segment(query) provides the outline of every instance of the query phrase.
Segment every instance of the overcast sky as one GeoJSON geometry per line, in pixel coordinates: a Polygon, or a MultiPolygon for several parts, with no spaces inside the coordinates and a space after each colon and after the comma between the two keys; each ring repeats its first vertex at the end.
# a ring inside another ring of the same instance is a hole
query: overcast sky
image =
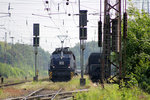
{"type": "MultiPolygon", "coordinates": [[[[40,46],[46,50],[50,52],[52,52],[56,47],[60,47],[61,46],[60,41],[57,37],[57,35],[68,35],[68,37],[64,45],[67,46],[72,47],[77,43],[79,42],[78,20],[79,16],[74,14],[78,14],[78,0],[69,0],[69,5],[66,5],[67,0],[48,0],[49,4],[44,3],[47,0],[0,0],[0,35],[0,41],[4,41],[5,32],[9,33],[8,34],[7,37],[7,41],[11,43],[11,38],[9,37],[14,37],[14,43],[18,42],[32,45],[33,29],[33,23],[39,23],[40,25],[40,46]],[[9,17],[5,14],[3,13],[8,13],[8,6],[10,2],[10,8],[11,17],[9,17]],[[49,8],[49,11],[46,11],[45,8],[49,8]],[[72,16],[68,16],[69,13],[72,16]],[[59,11],[58,8],[58,3],[59,5],[59,11]],[[36,14],[34,15],[31,14],[36,14]],[[5,17],[2,16],[7,16],[5,17]]],[[[81,0],[81,10],[88,10],[88,39],[87,41],[97,40],[97,23],[99,19],[99,8],[99,4],[100,6],[99,0],[81,0]],[[98,14],[96,15],[93,14],[98,14]]]]}
{"type": "MultiPolygon", "coordinates": [[[[59,35],[68,35],[68,37],[63,46],[67,46],[72,47],[77,43],[79,43],[79,27],[78,29],[79,23],[79,19],[78,21],[79,16],[77,15],[79,12],[78,0],[69,0],[69,5],[66,5],[67,0],[48,0],[48,4],[46,4],[46,0],[0,0],[0,41],[4,41],[5,33],[6,31],[7,33],[7,42],[11,43],[11,38],[9,37],[14,37],[14,43],[18,43],[17,42],[26,44],[33,45],[32,39],[33,37],[33,23],[39,23],[40,25],[40,46],[45,50],[51,52],[56,48],[61,46],[60,40],[56,37],[59,35]],[[7,13],[8,13],[8,8],[10,2],[10,9],[9,11],[11,14],[10,18],[7,13]],[[48,11],[44,9],[49,8],[49,11],[48,11]],[[70,16],[67,15],[70,14],[70,16]],[[59,8],[58,6],[59,3],[59,8]]],[[[100,4],[100,0],[80,0],[81,2],[81,10],[88,10],[88,27],[87,25],[88,33],[88,37],[87,41],[97,41],[97,24],[99,20],[100,4]]],[[[103,3],[104,5],[103,0],[102,1],[102,18],[103,16],[103,3]]],[[[112,2],[110,3],[115,3],[116,0],[111,0],[112,2]]]]}

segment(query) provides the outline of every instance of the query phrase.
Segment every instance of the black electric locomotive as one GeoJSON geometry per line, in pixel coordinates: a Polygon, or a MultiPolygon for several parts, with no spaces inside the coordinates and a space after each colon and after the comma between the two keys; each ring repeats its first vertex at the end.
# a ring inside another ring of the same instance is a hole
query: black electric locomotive
{"type": "Polygon", "coordinates": [[[76,62],[74,54],[73,55],[72,51],[69,50],[69,47],[65,47],[63,48],[56,48],[56,49],[52,54],[50,60],[49,75],[50,80],[55,81],[66,81],[70,80],[73,76],[75,72],[76,66],[76,62]]]}
{"type": "Polygon", "coordinates": [[[100,80],[101,76],[101,61],[100,57],[101,59],[101,54],[99,53],[91,53],[88,59],[88,64],[87,62],[85,73],[89,75],[90,79],[94,82],[96,82],[100,80]]]}

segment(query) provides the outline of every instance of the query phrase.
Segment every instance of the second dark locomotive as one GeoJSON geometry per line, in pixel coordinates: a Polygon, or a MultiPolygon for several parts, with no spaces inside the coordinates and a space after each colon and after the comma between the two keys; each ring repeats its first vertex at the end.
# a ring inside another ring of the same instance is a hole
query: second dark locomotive
{"type": "Polygon", "coordinates": [[[88,62],[86,68],[85,73],[89,75],[90,79],[94,82],[96,82],[100,80],[101,76],[101,54],[99,53],[91,53],[88,59],[88,62]]]}

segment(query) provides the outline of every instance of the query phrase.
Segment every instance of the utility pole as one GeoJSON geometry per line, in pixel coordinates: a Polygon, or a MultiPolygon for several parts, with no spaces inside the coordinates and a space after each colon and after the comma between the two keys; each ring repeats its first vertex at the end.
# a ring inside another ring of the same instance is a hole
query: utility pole
{"type": "Polygon", "coordinates": [[[102,4],[101,0],[100,1],[100,17],[99,15],[100,19],[98,22],[98,47],[100,47],[100,63],[102,64],[99,65],[101,69],[100,70],[101,75],[100,76],[100,82],[103,89],[104,87],[104,59],[101,57],[103,57],[102,54],[102,25],[101,14],[101,10],[102,4]]]}
{"type": "Polygon", "coordinates": [[[38,50],[37,46],[34,47],[35,51],[35,75],[34,80],[37,81],[38,81],[38,76],[37,63],[37,58],[38,50]]]}
{"type": "Polygon", "coordinates": [[[124,49],[123,54],[123,64],[122,62],[123,66],[123,77],[125,80],[126,76],[126,45],[127,31],[127,21],[128,17],[127,19],[126,5],[126,0],[125,1],[124,5],[125,4],[124,8],[125,6],[124,10],[125,8],[124,12],[125,11],[123,15],[123,51],[124,49]]]}
{"type": "Polygon", "coordinates": [[[7,32],[5,32],[5,50],[4,48],[5,52],[5,56],[4,57],[5,63],[7,63],[6,55],[7,47],[7,32]]]}
{"type": "Polygon", "coordinates": [[[33,36],[34,34],[33,41],[34,50],[36,51],[34,51],[35,55],[35,77],[33,79],[34,81],[38,81],[38,76],[37,63],[37,56],[38,52],[39,40],[39,24],[33,24],[33,36]]]}
{"type": "Polygon", "coordinates": [[[12,48],[13,50],[14,39],[13,35],[12,37],[10,37],[12,40],[12,48]]]}
{"type": "Polygon", "coordinates": [[[121,85],[121,81],[123,77],[122,76],[122,51],[121,46],[122,48],[121,39],[122,41],[121,36],[121,0],[116,0],[116,3],[118,3],[117,10],[118,10],[117,15],[119,17],[118,20],[118,29],[119,43],[119,79],[120,77],[119,87],[121,85]]]}
{"type": "Polygon", "coordinates": [[[79,3],[79,32],[80,46],[80,62],[81,72],[80,85],[83,86],[85,85],[86,81],[84,77],[84,51],[85,47],[84,40],[88,39],[87,38],[87,27],[86,29],[87,23],[87,10],[80,10],[80,0],[78,1],[79,3]]]}
{"type": "Polygon", "coordinates": [[[8,9],[8,13],[2,12],[0,12],[0,15],[2,14],[4,16],[1,16],[0,17],[0,18],[5,17],[11,17],[11,15],[10,10],[14,8],[11,8],[11,7],[9,2],[8,9]]]}

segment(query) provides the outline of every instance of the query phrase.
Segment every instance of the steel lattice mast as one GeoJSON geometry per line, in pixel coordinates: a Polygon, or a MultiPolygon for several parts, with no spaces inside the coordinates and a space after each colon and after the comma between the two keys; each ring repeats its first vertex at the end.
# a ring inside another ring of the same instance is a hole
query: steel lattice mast
{"type": "MultiPolygon", "coordinates": [[[[104,3],[104,20],[103,37],[103,52],[102,57],[103,55],[102,60],[102,69],[104,69],[103,71],[104,75],[103,73],[104,78],[108,79],[111,75],[111,65],[112,63],[110,59],[110,55],[111,51],[115,52],[117,53],[119,58],[118,61],[118,65],[114,64],[112,65],[115,65],[118,70],[119,68],[119,77],[121,80],[122,76],[122,58],[121,41],[121,0],[116,0],[116,2],[112,4],[112,0],[105,0],[104,3]],[[110,16],[110,12],[111,13],[114,12],[115,12],[115,15],[114,16],[110,16]],[[111,39],[112,37],[112,41],[111,43],[111,39]],[[111,45],[112,42],[112,47],[111,45]]],[[[111,78],[112,80],[116,75],[117,77],[118,73],[111,78]]]]}

